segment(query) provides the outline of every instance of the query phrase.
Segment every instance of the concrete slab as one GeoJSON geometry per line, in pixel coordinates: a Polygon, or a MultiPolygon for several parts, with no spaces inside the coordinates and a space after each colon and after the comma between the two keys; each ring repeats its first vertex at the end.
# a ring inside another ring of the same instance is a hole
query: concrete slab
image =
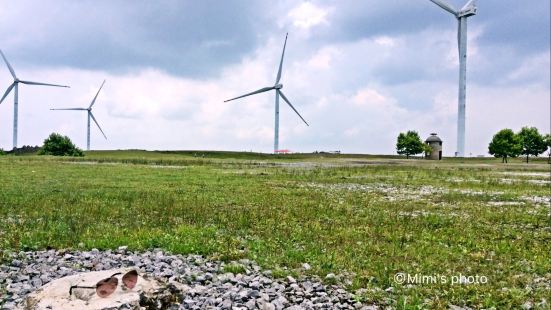
{"type": "Polygon", "coordinates": [[[28,296],[23,304],[18,307],[18,309],[37,309],[41,310],[74,309],[108,309],[112,308],[116,309],[125,305],[131,308],[140,308],[140,295],[152,296],[163,290],[163,283],[143,275],[138,272],[138,280],[135,287],[131,290],[124,287],[122,283],[122,275],[134,268],[122,268],[102,271],[88,272],[61,278],[53,281],[47,284],[28,296]],[[109,277],[118,272],[122,274],[117,276],[119,283],[115,291],[106,298],[102,298],[97,295],[95,289],[73,289],[73,295],[69,294],[70,287],[74,285],[87,286],[95,286],[98,281],[109,277]]]}

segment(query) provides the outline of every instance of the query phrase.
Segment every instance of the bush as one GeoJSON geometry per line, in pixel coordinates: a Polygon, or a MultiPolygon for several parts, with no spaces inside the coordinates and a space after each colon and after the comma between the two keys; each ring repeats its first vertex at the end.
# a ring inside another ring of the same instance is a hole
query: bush
{"type": "Polygon", "coordinates": [[[75,146],[69,138],[56,133],[52,133],[48,138],[44,140],[44,144],[42,148],[39,153],[39,155],[69,156],[84,156],[83,151],[75,146]]]}
{"type": "Polygon", "coordinates": [[[0,156],[5,155],[7,154],[1,147],[0,150],[0,156]]]}

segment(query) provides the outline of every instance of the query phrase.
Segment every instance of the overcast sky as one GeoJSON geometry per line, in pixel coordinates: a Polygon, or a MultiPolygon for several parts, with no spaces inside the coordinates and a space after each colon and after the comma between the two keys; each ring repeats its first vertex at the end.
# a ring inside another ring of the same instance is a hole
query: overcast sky
{"type": "MultiPolygon", "coordinates": [[[[423,139],[434,131],[444,140],[444,155],[453,155],[456,145],[458,70],[457,20],[428,0],[280,1],[0,1],[0,46],[20,79],[70,85],[70,89],[23,85],[19,89],[19,145],[40,145],[51,131],[67,135],[80,147],[86,148],[86,113],[82,111],[49,111],[61,107],[87,107],[105,78],[106,82],[93,111],[109,140],[104,139],[96,126],[91,131],[93,149],[133,149],[273,151],[274,93],[270,92],[226,103],[222,101],[273,84],[286,32],[289,33],[282,77],[283,91],[311,126],[306,127],[288,106],[281,104],[280,148],[303,152],[321,150],[393,155],[398,132],[416,129],[423,139]]],[[[550,131],[550,1],[478,0],[478,14],[468,19],[466,154],[487,154],[487,146],[494,133],[503,128],[518,130],[523,126],[537,126],[541,133],[550,131]]],[[[12,93],[0,106],[0,148],[12,148],[13,98],[12,93]]],[[[0,63],[0,96],[13,81],[4,63],[0,63]]],[[[456,7],[464,6],[463,1],[447,0],[456,7]]]]}

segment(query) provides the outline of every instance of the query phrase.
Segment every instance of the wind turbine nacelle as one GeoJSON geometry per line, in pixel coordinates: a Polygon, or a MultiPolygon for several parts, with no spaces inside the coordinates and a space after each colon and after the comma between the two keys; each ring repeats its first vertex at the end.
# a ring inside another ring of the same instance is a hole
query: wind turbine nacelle
{"type": "Polygon", "coordinates": [[[475,7],[471,7],[467,9],[460,12],[459,11],[458,17],[467,17],[471,16],[476,15],[477,11],[477,8],[475,7]]]}
{"type": "Polygon", "coordinates": [[[280,89],[283,88],[283,85],[281,84],[277,84],[273,87],[276,89],[280,89]]]}

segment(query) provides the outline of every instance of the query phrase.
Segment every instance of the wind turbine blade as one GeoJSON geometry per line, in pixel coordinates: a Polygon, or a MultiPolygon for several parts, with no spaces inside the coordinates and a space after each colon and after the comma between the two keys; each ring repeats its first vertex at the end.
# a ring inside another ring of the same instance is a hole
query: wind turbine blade
{"type": "Polygon", "coordinates": [[[458,11],[451,5],[447,3],[442,0],[429,0],[434,3],[443,9],[456,16],[458,15],[458,11]]]}
{"type": "Polygon", "coordinates": [[[47,86],[62,87],[69,88],[69,86],[59,85],[55,84],[51,84],[38,82],[26,81],[20,80],[21,83],[29,85],[36,85],[47,86]]]}
{"type": "Polygon", "coordinates": [[[107,138],[100,126],[92,113],[93,112],[89,112],[91,117],[96,124],[98,128],[99,128],[105,139],[107,139],[107,138]]]}
{"type": "Polygon", "coordinates": [[[467,10],[472,7],[476,7],[476,5],[475,0],[471,0],[469,1],[462,7],[461,11],[467,10]]]}
{"type": "Polygon", "coordinates": [[[284,100],[295,112],[302,120],[308,127],[309,125],[305,120],[295,108],[286,97],[283,93],[283,92],[278,89],[277,91],[279,94],[284,100]]]}
{"type": "Polygon", "coordinates": [[[7,89],[3,96],[0,100],[0,105],[3,101],[11,91],[14,88],[15,84],[16,83],[12,83],[7,89]]]}
{"type": "Polygon", "coordinates": [[[88,110],[85,108],[51,108],[53,109],[49,109],[52,110],[88,110]]]}
{"type": "Polygon", "coordinates": [[[226,100],[223,102],[227,102],[241,98],[256,94],[272,90],[275,87],[266,87],[262,88],[253,92],[245,94],[241,96],[226,100]]]}
{"type": "Polygon", "coordinates": [[[13,69],[5,56],[1,50],[0,49],[0,53],[6,64],[13,78],[15,79],[17,78],[15,73],[13,69]]]}
{"type": "Polygon", "coordinates": [[[283,49],[279,66],[279,68],[275,84],[278,84],[281,78],[282,72],[282,64],[283,62],[286,45],[288,34],[287,32],[286,36],[283,49]]]}
{"type": "Polygon", "coordinates": [[[99,94],[99,93],[104,85],[105,84],[105,80],[104,80],[97,93],[91,103],[89,107],[91,109],[93,105],[94,105],[97,98],[99,94]]]}

